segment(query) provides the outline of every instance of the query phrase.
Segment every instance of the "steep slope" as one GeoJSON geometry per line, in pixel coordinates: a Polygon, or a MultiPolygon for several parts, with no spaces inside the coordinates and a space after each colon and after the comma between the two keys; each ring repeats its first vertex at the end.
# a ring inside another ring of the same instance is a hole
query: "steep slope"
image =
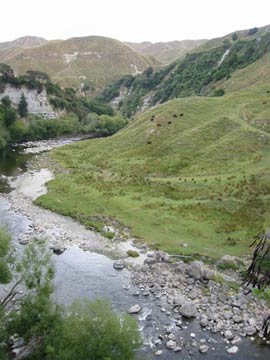
{"type": "Polygon", "coordinates": [[[258,85],[270,83],[270,54],[269,52],[257,61],[246,67],[242,69],[236,70],[228,80],[224,79],[217,83],[216,86],[224,88],[226,93],[238,91],[251,87],[258,86],[258,85]]]}
{"type": "Polygon", "coordinates": [[[119,101],[114,101],[125,115],[130,116],[134,114],[139,110],[143,110],[148,107],[179,97],[185,97],[195,95],[222,95],[223,91],[215,91],[223,82],[231,77],[235,71],[246,68],[268,54],[270,50],[270,27],[266,27],[261,29],[253,29],[240,39],[231,36],[231,40],[223,38],[221,42],[210,41],[203,45],[206,49],[187,54],[183,59],[178,60],[171,64],[155,71],[147,70],[141,75],[121,79],[108,87],[104,90],[103,95],[104,101],[110,101],[120,96],[119,101]]]}
{"type": "Polygon", "coordinates": [[[30,69],[48,73],[52,79],[64,86],[72,86],[89,90],[97,90],[104,85],[120,77],[125,74],[137,74],[145,70],[147,67],[155,65],[155,62],[137,53],[132,49],[119,41],[105,37],[93,36],[88,37],[74,38],[66,40],[47,41],[39,46],[28,48],[14,47],[16,48],[9,48],[4,51],[0,51],[0,62],[10,65],[15,71],[19,75],[30,69]]]}
{"type": "Polygon", "coordinates": [[[49,184],[49,194],[39,199],[38,203],[59,212],[75,217],[87,225],[101,228],[104,222],[108,224],[113,217],[132,229],[132,233],[154,247],[161,248],[174,253],[197,253],[217,257],[225,253],[240,255],[247,253],[250,237],[263,228],[268,220],[269,226],[270,185],[270,86],[263,86],[217,98],[193,97],[169,101],[137,117],[129,126],[110,138],[93,140],[80,143],[55,151],[55,158],[69,170],[69,175],[60,176],[49,184]]]}
{"type": "Polygon", "coordinates": [[[197,40],[187,40],[166,42],[162,42],[154,43],[150,42],[134,43],[131,42],[125,43],[134,49],[138,52],[144,55],[151,56],[159,60],[162,64],[167,64],[173,61],[182,57],[187,53],[206,42],[208,40],[201,39],[197,40]]]}

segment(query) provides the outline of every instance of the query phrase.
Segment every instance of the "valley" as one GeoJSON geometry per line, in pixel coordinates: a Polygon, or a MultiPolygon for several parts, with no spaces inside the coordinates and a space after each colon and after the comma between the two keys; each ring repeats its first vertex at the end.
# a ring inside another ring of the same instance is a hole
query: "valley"
{"type": "Polygon", "coordinates": [[[0,44],[0,360],[6,360],[11,355],[16,359],[72,360],[77,345],[82,360],[178,359],[208,359],[267,360],[269,356],[270,319],[269,315],[270,193],[270,26],[232,32],[222,37],[206,40],[189,40],[161,42],[123,42],[104,36],[71,37],[66,40],[47,40],[42,37],[27,36],[0,44]],[[89,317],[82,311],[85,299],[109,299],[109,305],[98,301],[89,317]],[[22,269],[30,264],[29,281],[17,280],[22,269]],[[88,350],[88,336],[93,341],[93,335],[105,326],[107,332],[98,335],[88,350]],[[49,260],[34,257],[35,245],[49,260]],[[97,323],[82,334],[84,327],[89,319],[97,323]],[[20,262],[25,253],[32,261],[20,262]],[[18,288],[18,292],[12,294],[13,281],[18,288]],[[112,314],[116,315],[116,323],[110,321],[112,314]],[[104,315],[108,323],[100,322],[104,315]]]}

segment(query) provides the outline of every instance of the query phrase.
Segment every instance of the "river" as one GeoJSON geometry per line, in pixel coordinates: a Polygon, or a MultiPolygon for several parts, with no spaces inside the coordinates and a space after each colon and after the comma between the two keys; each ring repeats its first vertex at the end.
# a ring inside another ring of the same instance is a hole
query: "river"
{"type": "MultiPolygon", "coordinates": [[[[116,311],[126,312],[130,306],[139,303],[144,310],[136,317],[139,323],[139,327],[142,332],[145,346],[137,355],[137,359],[150,359],[157,358],[154,354],[158,349],[162,349],[162,353],[158,358],[163,359],[199,359],[204,358],[208,360],[217,359],[223,360],[234,358],[238,360],[251,360],[256,359],[265,360],[270,358],[270,352],[269,347],[257,345],[248,340],[244,339],[238,344],[239,350],[235,356],[227,353],[223,338],[216,334],[204,331],[197,322],[191,321],[186,323],[181,333],[184,342],[191,344],[181,351],[175,352],[168,350],[162,345],[155,346],[154,343],[164,326],[175,326],[174,316],[161,312],[156,300],[151,297],[140,295],[135,297],[134,293],[139,290],[132,285],[132,272],[126,269],[119,271],[113,269],[114,260],[102,254],[102,248],[107,248],[107,244],[100,236],[85,229],[71,220],[41,209],[31,207],[31,200],[35,197],[36,191],[42,193],[41,185],[37,180],[46,175],[50,180],[50,173],[45,169],[41,171],[27,171],[27,163],[33,156],[37,156],[34,150],[24,154],[22,147],[12,147],[0,155],[0,192],[12,195],[10,196],[0,195],[0,225],[6,225],[11,233],[15,245],[19,250],[23,247],[18,241],[28,233],[32,234],[34,229],[38,229],[41,235],[58,237],[61,245],[64,238],[68,244],[67,249],[61,256],[53,255],[52,257],[56,270],[54,299],[59,303],[66,305],[70,304],[73,300],[86,298],[90,299],[101,298],[108,298],[116,311]],[[192,347],[191,334],[195,334],[198,343],[207,343],[210,349],[206,354],[199,354],[198,345],[192,347]],[[87,244],[86,248],[92,251],[84,251],[81,247],[82,242],[87,244]],[[11,184],[15,187],[13,199],[11,184]],[[16,202],[12,201],[17,197],[16,202]]],[[[46,150],[64,143],[60,141],[41,149],[46,150]]],[[[122,246],[125,251],[128,246],[122,246]]],[[[128,247],[132,246],[129,242],[128,247]]]]}

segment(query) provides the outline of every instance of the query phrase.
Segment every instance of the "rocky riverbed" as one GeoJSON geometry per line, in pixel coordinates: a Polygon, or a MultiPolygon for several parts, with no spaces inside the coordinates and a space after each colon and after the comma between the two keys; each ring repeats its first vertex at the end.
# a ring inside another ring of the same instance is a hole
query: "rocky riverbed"
{"type": "MultiPolygon", "coordinates": [[[[56,254],[64,254],[54,258],[58,274],[56,280],[56,299],[65,304],[68,292],[70,302],[73,298],[86,296],[95,289],[98,297],[107,290],[107,296],[114,293],[113,303],[117,303],[116,298],[123,299],[117,309],[127,311],[138,319],[146,347],[143,352],[144,358],[176,359],[174,358],[199,359],[202,355],[207,359],[229,359],[234,355],[236,359],[269,359],[270,353],[269,342],[263,338],[261,331],[262,322],[269,310],[266,303],[245,290],[239,282],[238,274],[221,274],[215,266],[209,267],[200,261],[194,261],[188,264],[161,252],[151,252],[143,244],[135,246],[132,237],[125,241],[114,227],[108,230],[116,232],[114,239],[108,239],[88,229],[71,219],[33,205],[33,200],[46,191],[45,183],[54,177],[48,156],[39,155],[26,172],[8,181],[13,189],[10,193],[1,195],[5,205],[4,211],[12,211],[19,216],[24,215],[27,225],[18,235],[19,244],[26,244],[32,238],[42,241],[46,241],[56,254]],[[126,256],[128,250],[137,251],[140,256],[135,258],[126,256]],[[114,262],[105,257],[95,253],[104,254],[118,260],[114,262]],[[92,271],[95,266],[98,271],[92,271]],[[127,272],[126,267],[132,270],[127,272]],[[98,276],[102,273],[103,277],[98,276]]],[[[41,149],[51,148],[54,144],[43,144],[41,149]]],[[[126,229],[125,238],[129,236],[128,229],[126,229]]],[[[39,150],[39,145],[31,148],[39,150]]]]}

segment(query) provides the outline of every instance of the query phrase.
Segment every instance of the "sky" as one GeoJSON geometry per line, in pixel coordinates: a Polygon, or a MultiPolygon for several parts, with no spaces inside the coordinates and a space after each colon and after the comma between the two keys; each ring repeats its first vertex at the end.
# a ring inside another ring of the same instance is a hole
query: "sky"
{"type": "Polygon", "coordinates": [[[264,0],[136,0],[9,0],[1,0],[0,42],[9,41],[25,35],[40,36],[49,39],[66,39],[71,37],[95,35],[105,36],[124,41],[140,42],[145,41],[159,42],[188,39],[197,39],[218,37],[237,30],[259,27],[270,23],[270,0],[264,0]]]}

